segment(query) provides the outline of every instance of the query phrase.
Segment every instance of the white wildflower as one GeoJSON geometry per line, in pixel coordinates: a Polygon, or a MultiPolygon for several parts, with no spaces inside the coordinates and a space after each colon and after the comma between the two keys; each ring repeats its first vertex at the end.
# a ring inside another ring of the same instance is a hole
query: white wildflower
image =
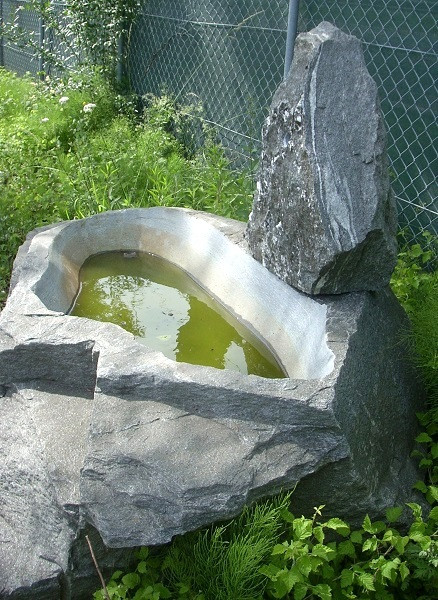
{"type": "Polygon", "coordinates": [[[49,121],[49,118],[47,117],[45,117],[41,119],[41,122],[44,123],[49,121]]]}
{"type": "Polygon", "coordinates": [[[69,99],[70,98],[66,96],[62,96],[59,100],[59,103],[62,105],[66,103],[69,99]]]}
{"type": "Polygon", "coordinates": [[[83,112],[88,113],[92,112],[96,106],[96,104],[90,103],[83,105],[83,112]]]}

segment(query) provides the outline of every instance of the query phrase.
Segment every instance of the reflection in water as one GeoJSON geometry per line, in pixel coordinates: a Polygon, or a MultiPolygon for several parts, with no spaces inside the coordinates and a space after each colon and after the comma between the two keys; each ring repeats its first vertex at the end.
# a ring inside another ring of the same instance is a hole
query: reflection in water
{"type": "Polygon", "coordinates": [[[243,327],[183,271],[171,263],[154,255],[143,253],[108,252],[92,256],[82,266],[80,274],[80,289],[70,314],[118,324],[135,335],[143,343],[177,361],[239,371],[243,373],[260,375],[266,377],[285,377],[274,357],[260,341],[248,331],[243,332],[243,327]]]}

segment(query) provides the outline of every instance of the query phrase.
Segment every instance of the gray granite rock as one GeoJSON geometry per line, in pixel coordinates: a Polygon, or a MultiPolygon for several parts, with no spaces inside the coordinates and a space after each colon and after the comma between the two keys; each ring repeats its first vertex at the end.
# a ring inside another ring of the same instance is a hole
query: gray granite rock
{"type": "Polygon", "coordinates": [[[379,289],[387,285],[396,261],[396,219],[395,202],[390,189],[385,130],[375,84],[366,68],[360,42],[357,38],[347,35],[328,23],[322,23],[310,32],[299,35],[296,42],[293,64],[289,76],[276,92],[263,131],[262,155],[257,191],[247,229],[247,238],[252,255],[271,271],[289,284],[309,294],[326,294],[379,289]]]}
{"type": "Polygon", "coordinates": [[[0,501],[0,588],[6,598],[54,598],[85,600],[99,586],[83,535],[90,532],[102,567],[123,567],[123,556],[113,549],[169,542],[173,536],[236,515],[245,503],[298,485],[294,495],[294,510],[312,511],[313,505],[326,504],[327,513],[354,519],[366,512],[377,518],[387,506],[412,500],[411,486],[417,477],[416,468],[409,456],[416,429],[415,411],[419,408],[420,392],[399,333],[408,325],[404,313],[389,290],[322,297],[317,302],[292,289],[250,257],[244,245],[242,224],[187,211],[162,208],[112,213],[53,227],[36,235],[17,257],[14,288],[0,317],[0,501]],[[114,325],[66,315],[59,309],[72,303],[68,296],[76,276],[75,242],[79,252],[94,252],[125,241],[127,249],[140,249],[152,242],[190,268],[198,280],[238,316],[262,326],[290,376],[283,379],[270,379],[172,361],[138,343],[133,336],[114,325]],[[196,258],[200,248],[210,257],[208,263],[196,258]],[[66,280],[59,276],[64,262],[69,275],[66,280]],[[138,229],[138,238],[131,234],[130,224],[138,229]]]}

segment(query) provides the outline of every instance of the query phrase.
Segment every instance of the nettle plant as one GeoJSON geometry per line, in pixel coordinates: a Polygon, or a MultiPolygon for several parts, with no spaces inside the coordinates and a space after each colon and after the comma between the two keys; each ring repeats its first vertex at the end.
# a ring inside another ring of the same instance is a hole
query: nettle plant
{"type": "Polygon", "coordinates": [[[114,77],[116,63],[124,54],[122,40],[129,40],[131,28],[141,6],[140,0],[68,0],[61,5],[50,0],[28,0],[25,4],[19,5],[15,12],[13,22],[0,23],[0,35],[22,48],[33,51],[36,57],[42,58],[46,72],[53,68],[63,72],[67,67],[89,64],[99,66],[109,77],[114,77]],[[31,11],[37,14],[44,25],[42,38],[25,26],[24,11],[31,11]]]}

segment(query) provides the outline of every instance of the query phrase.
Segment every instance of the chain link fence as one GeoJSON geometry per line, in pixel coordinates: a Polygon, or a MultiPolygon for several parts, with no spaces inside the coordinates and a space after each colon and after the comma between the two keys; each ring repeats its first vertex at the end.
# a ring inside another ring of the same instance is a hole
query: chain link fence
{"type": "MultiPolygon", "coordinates": [[[[146,0],[125,44],[126,54],[125,72],[133,89],[140,95],[168,93],[183,104],[202,104],[205,121],[216,129],[230,156],[241,164],[254,165],[260,152],[260,131],[273,95],[283,76],[288,17],[288,0],[146,0]]],[[[438,164],[437,149],[437,91],[435,78],[438,71],[438,6],[434,0],[301,0],[297,31],[307,31],[324,19],[362,40],[368,69],[377,83],[387,126],[392,182],[398,204],[401,227],[407,227],[413,236],[425,229],[436,232],[438,228],[437,181],[438,164]]],[[[3,65],[20,73],[38,71],[38,61],[3,41],[3,65]]],[[[10,19],[20,0],[0,0],[4,20],[10,19]]],[[[40,30],[38,16],[29,14],[25,25],[37,37],[40,30]]]]}
{"type": "MultiPolygon", "coordinates": [[[[25,8],[26,4],[26,0],[0,0],[0,22],[9,23],[16,21],[19,27],[27,32],[31,41],[36,45],[42,45],[43,28],[43,24],[39,15],[32,11],[26,10],[16,11],[20,8],[25,8]]],[[[39,57],[33,52],[31,47],[27,48],[22,48],[3,37],[0,40],[1,45],[0,54],[1,61],[0,65],[10,69],[21,75],[28,73],[36,76],[43,66],[39,57]]]]}
{"type": "Polygon", "coordinates": [[[329,20],[341,29],[362,39],[367,66],[377,84],[388,133],[388,149],[391,166],[392,186],[397,199],[401,226],[407,227],[415,237],[424,228],[438,233],[438,170],[437,85],[438,63],[438,5],[436,0],[339,0],[335,2],[315,0],[301,1],[299,31],[309,30],[323,20],[329,20]]]}

